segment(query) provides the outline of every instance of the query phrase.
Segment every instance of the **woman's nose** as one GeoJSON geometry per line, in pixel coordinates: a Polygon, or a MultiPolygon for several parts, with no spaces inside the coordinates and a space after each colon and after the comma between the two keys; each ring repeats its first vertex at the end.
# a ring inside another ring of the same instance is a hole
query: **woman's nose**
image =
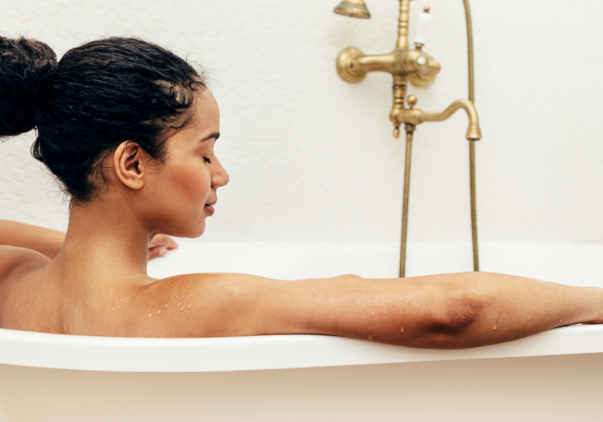
{"type": "Polygon", "coordinates": [[[214,154],[216,165],[216,171],[212,177],[212,187],[217,188],[225,185],[229,183],[230,178],[228,174],[220,162],[214,154]]]}

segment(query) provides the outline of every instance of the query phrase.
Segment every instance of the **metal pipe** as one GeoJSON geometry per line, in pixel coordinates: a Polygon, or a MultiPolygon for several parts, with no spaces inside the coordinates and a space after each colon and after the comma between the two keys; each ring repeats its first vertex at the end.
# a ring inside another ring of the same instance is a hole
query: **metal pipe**
{"type": "Polygon", "coordinates": [[[407,242],[408,217],[409,203],[410,177],[411,165],[412,145],[414,126],[407,125],[406,136],[405,174],[404,179],[403,209],[402,212],[402,224],[401,247],[399,277],[404,279],[405,275],[406,252],[407,242]]]}
{"type": "Polygon", "coordinates": [[[400,0],[400,6],[398,28],[398,39],[396,45],[398,48],[407,49],[409,44],[408,41],[409,17],[410,5],[410,0],[400,0]]]}
{"type": "MultiPolygon", "coordinates": [[[[475,150],[475,143],[470,140],[469,145],[470,175],[470,193],[471,215],[472,236],[474,271],[480,271],[479,260],[477,221],[476,188],[475,150]]],[[[473,38],[472,27],[472,21],[469,0],[463,0],[464,7],[465,11],[468,48],[468,74],[469,100],[475,105],[474,78],[473,38]]]]}

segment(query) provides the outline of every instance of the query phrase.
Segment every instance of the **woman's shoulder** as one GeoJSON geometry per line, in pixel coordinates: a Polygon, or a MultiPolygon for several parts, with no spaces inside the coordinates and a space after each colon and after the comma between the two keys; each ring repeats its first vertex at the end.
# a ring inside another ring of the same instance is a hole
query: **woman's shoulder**
{"type": "Polygon", "coordinates": [[[42,254],[31,249],[1,245],[0,250],[0,319],[2,328],[25,329],[25,330],[49,332],[48,326],[49,320],[45,306],[39,306],[39,302],[45,291],[37,288],[32,276],[51,262],[49,258],[42,254]],[[44,315],[39,318],[35,317],[40,314],[44,315]],[[28,305],[23,306],[24,302],[28,305]]]}
{"type": "Polygon", "coordinates": [[[272,334],[272,326],[280,320],[284,314],[284,303],[288,297],[287,288],[290,282],[246,274],[232,273],[198,273],[181,275],[157,280],[139,289],[136,295],[137,332],[133,336],[168,337],[223,337],[247,335],[272,334]]]}
{"type": "Polygon", "coordinates": [[[31,249],[19,247],[0,245],[0,284],[5,284],[6,281],[21,277],[26,274],[40,269],[48,265],[51,261],[48,257],[38,252],[31,249]]]}

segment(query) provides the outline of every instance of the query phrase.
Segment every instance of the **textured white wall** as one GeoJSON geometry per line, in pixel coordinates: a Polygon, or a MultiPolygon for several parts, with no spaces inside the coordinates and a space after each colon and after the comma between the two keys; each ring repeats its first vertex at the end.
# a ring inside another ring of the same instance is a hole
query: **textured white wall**
{"type": "MultiPolygon", "coordinates": [[[[203,240],[238,241],[394,242],[399,239],[404,151],[403,139],[394,141],[388,115],[391,102],[391,76],[373,73],[356,86],[342,82],[334,70],[334,60],[340,50],[353,44],[369,54],[389,52],[395,43],[398,1],[392,0],[367,0],[373,20],[354,20],[331,13],[338,0],[281,1],[135,0],[0,0],[0,33],[6,36],[28,35],[49,43],[59,55],[82,42],[113,35],[139,35],[188,57],[212,71],[211,87],[221,105],[223,134],[215,149],[232,177],[230,185],[220,190],[216,216],[212,217],[203,240]]],[[[473,0],[476,65],[476,101],[485,138],[477,146],[479,232],[482,240],[515,240],[603,242],[603,139],[598,118],[603,110],[603,40],[600,36],[603,2],[584,0],[578,3],[544,0],[473,0]]],[[[460,113],[447,122],[421,125],[415,137],[409,236],[411,241],[444,241],[469,240],[468,147],[464,137],[466,118],[460,113]]],[[[0,147],[0,218],[13,219],[61,229],[67,224],[66,206],[53,182],[29,153],[33,132],[0,147]]],[[[465,28],[462,0],[412,1],[411,41],[416,15],[429,2],[435,20],[425,49],[444,65],[436,83],[427,89],[410,88],[419,97],[419,108],[439,112],[454,99],[467,97],[465,28]]]]}

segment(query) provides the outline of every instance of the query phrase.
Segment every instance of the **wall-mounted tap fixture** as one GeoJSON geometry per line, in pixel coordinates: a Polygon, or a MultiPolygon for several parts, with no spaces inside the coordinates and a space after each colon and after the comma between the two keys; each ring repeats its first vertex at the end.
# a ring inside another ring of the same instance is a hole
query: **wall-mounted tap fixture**
{"type": "MultiPolygon", "coordinates": [[[[356,83],[364,79],[367,73],[376,71],[387,72],[393,75],[393,104],[389,116],[394,127],[393,136],[398,139],[400,132],[400,127],[404,127],[406,134],[406,157],[402,221],[400,269],[400,277],[405,277],[405,268],[412,141],[416,126],[424,122],[434,122],[447,120],[458,110],[462,109],[467,113],[469,120],[466,138],[470,143],[470,175],[474,270],[479,272],[475,194],[475,163],[474,142],[482,139],[477,112],[474,106],[473,89],[473,48],[470,11],[468,0],[464,0],[467,23],[467,29],[469,49],[469,99],[457,99],[441,113],[428,113],[415,108],[418,99],[413,95],[406,98],[408,81],[418,87],[427,87],[433,83],[441,68],[440,63],[423,51],[426,39],[426,33],[432,20],[429,6],[425,7],[423,12],[418,17],[414,49],[410,49],[408,37],[410,0],[400,0],[400,6],[398,24],[398,37],[394,51],[380,55],[366,55],[358,48],[348,47],[339,54],[336,61],[336,68],[339,75],[345,82],[356,83]]],[[[347,0],[342,2],[334,9],[335,13],[347,16],[367,19],[371,17],[363,0],[347,0]]]]}

